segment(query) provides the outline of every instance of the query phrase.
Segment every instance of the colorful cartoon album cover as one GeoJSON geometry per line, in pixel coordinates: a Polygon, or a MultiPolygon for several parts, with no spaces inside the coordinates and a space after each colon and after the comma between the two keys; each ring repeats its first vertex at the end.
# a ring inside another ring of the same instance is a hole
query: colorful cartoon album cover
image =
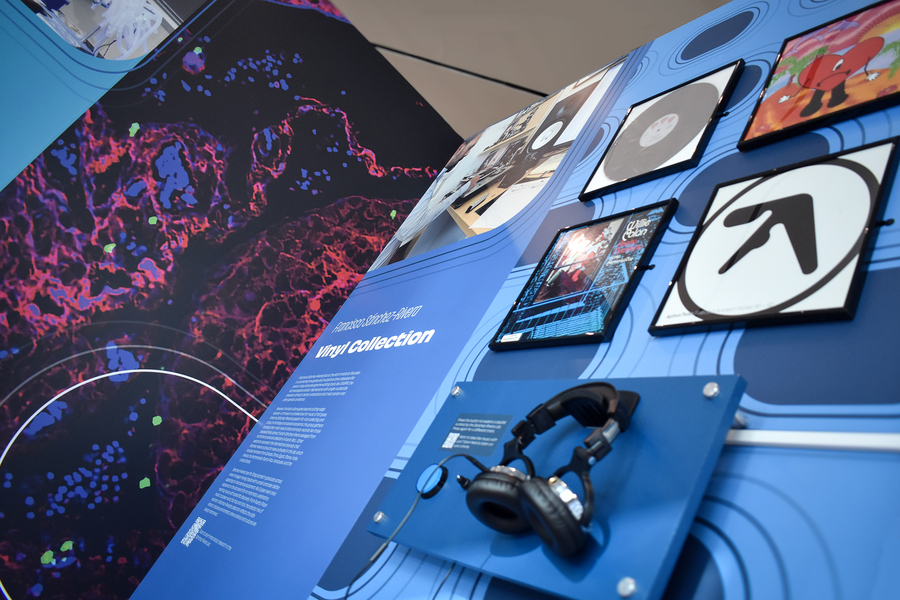
{"type": "Polygon", "coordinates": [[[745,150],[816,127],[882,108],[900,98],[900,0],[889,0],[848,15],[786,40],[738,146],[745,150]]]}
{"type": "Polygon", "coordinates": [[[490,344],[491,349],[496,350],[580,343],[598,343],[610,339],[616,326],[665,227],[677,208],[677,201],[671,200],[562,229],[557,234],[490,344]]]}
{"type": "Polygon", "coordinates": [[[853,318],[859,296],[865,255],[893,162],[896,140],[889,140],[718,186],[649,330],[652,335],[665,335],[749,325],[766,325],[853,318]]]}

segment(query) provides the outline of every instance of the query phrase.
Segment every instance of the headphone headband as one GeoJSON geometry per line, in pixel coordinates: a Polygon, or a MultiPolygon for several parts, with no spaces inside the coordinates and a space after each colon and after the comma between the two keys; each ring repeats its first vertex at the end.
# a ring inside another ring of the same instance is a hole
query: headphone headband
{"type": "Polygon", "coordinates": [[[554,426],[556,422],[568,416],[573,416],[583,427],[601,427],[606,423],[611,414],[616,412],[619,396],[616,388],[606,382],[592,382],[565,390],[532,410],[523,421],[519,422],[512,430],[513,435],[522,440],[522,448],[526,447],[536,436],[545,432],[554,426]]]}
{"type": "Polygon", "coordinates": [[[555,426],[556,422],[570,415],[583,426],[594,428],[584,441],[585,445],[576,447],[568,464],[556,470],[552,476],[559,477],[569,471],[578,475],[585,490],[584,512],[580,521],[584,524],[589,522],[593,514],[592,487],[589,475],[590,468],[612,450],[611,443],[620,432],[627,430],[640,397],[636,392],[620,391],[607,382],[591,382],[565,390],[533,409],[526,417],[512,428],[513,438],[504,445],[504,456],[500,464],[505,466],[518,459],[524,462],[529,477],[535,477],[533,461],[522,452],[536,437],[555,426]]]}
{"type": "Polygon", "coordinates": [[[464,455],[482,471],[472,481],[457,475],[458,480],[466,492],[466,502],[473,516],[492,529],[509,534],[521,533],[533,529],[559,556],[573,556],[585,545],[585,531],[593,518],[593,487],[589,469],[613,449],[611,445],[619,432],[628,428],[639,399],[638,393],[618,390],[607,382],[588,382],[563,391],[538,406],[512,428],[513,438],[504,444],[503,458],[497,466],[488,469],[471,457],[464,455]],[[574,448],[570,462],[546,478],[536,476],[533,462],[522,452],[539,435],[555,426],[556,422],[570,415],[582,426],[591,429],[583,444],[574,448]],[[580,479],[584,492],[580,499],[560,477],[569,472],[580,479]],[[515,460],[520,460],[526,465],[527,475],[508,466],[515,460]]]}
{"type": "Polygon", "coordinates": [[[554,427],[556,422],[568,416],[575,418],[582,426],[595,428],[584,441],[586,447],[576,447],[571,464],[559,470],[558,474],[571,471],[582,473],[611,450],[610,444],[615,435],[610,436],[610,425],[617,424],[615,434],[627,430],[633,413],[639,400],[639,394],[626,391],[619,392],[614,386],[605,382],[590,382],[565,390],[533,409],[526,417],[512,428],[513,438],[504,445],[504,455],[500,465],[507,465],[518,459],[524,462],[529,476],[535,476],[533,463],[522,451],[540,434],[554,427]],[[578,467],[584,462],[584,468],[578,467]]]}

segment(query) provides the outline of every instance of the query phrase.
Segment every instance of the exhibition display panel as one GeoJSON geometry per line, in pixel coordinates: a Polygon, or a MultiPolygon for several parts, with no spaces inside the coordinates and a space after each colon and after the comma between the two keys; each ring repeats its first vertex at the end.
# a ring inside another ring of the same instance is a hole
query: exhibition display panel
{"type": "MultiPolygon", "coordinates": [[[[900,193],[895,186],[900,2],[736,0],[639,48],[461,142],[330,4],[241,0],[211,3],[98,101],[0,192],[4,278],[0,292],[1,450],[0,461],[0,592],[7,598],[105,597],[218,599],[235,597],[528,599],[617,597],[638,599],[885,598],[899,594],[900,409],[895,374],[900,327],[894,299],[900,292],[900,193]]],[[[24,31],[42,23],[10,11],[24,31]]]]}

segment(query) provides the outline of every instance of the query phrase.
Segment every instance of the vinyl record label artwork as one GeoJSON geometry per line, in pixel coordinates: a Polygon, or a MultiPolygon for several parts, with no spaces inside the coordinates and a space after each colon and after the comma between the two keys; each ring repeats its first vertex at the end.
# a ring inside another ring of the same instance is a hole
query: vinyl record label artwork
{"type": "Polygon", "coordinates": [[[697,165],[715,124],[728,100],[737,80],[744,61],[739,60],[713,72],[705,75],[635,105],[630,108],[612,141],[579,197],[583,202],[624,187],[697,165]]]}
{"type": "Polygon", "coordinates": [[[720,329],[735,325],[760,325],[853,318],[862,280],[862,262],[893,161],[896,139],[833,155],[718,186],[649,330],[651,334],[660,335],[689,332],[698,328],[720,329]]]}
{"type": "Polygon", "coordinates": [[[552,150],[554,146],[563,142],[558,140],[598,85],[598,80],[594,82],[577,90],[555,104],[539,126],[537,131],[532,137],[528,146],[528,152],[539,152],[544,153],[552,150]]]}
{"type": "Polygon", "coordinates": [[[536,268],[512,309],[488,346],[494,350],[582,343],[599,343],[610,338],[664,229],[677,207],[675,199],[560,230],[536,268]]]}
{"type": "Polygon", "coordinates": [[[738,146],[743,151],[814,128],[883,108],[900,100],[900,0],[889,0],[850,14],[788,39],[784,43],[738,146]]]}

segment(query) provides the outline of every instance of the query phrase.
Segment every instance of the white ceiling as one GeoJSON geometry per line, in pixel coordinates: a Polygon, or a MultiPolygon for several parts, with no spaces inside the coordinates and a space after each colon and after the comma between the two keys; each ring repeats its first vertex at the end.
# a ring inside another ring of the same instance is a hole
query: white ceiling
{"type": "Polygon", "coordinates": [[[515,112],[544,95],[553,92],[642,45],[728,2],[724,0],[489,0],[331,0],[351,22],[464,138],[515,112]],[[487,79],[496,79],[532,91],[526,91],[487,79]],[[434,61],[475,75],[468,74],[426,61],[434,61]]]}

